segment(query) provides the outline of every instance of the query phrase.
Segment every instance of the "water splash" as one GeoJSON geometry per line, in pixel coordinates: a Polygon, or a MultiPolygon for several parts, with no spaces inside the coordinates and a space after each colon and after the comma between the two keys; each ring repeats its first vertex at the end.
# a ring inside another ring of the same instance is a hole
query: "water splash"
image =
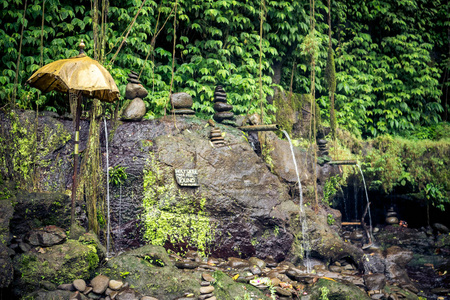
{"type": "Polygon", "coordinates": [[[292,154],[293,162],[295,170],[297,177],[299,189],[299,207],[300,211],[299,216],[301,224],[302,230],[302,247],[304,251],[306,268],[308,273],[311,273],[312,269],[311,265],[310,254],[311,248],[307,234],[308,231],[307,228],[306,216],[303,207],[303,198],[302,187],[296,160],[294,152],[293,145],[290,138],[288,134],[285,130],[281,130],[286,137],[290,145],[290,149],[292,154]]]}
{"type": "Polygon", "coordinates": [[[106,168],[107,174],[106,183],[107,197],[106,195],[107,201],[107,240],[106,253],[106,257],[109,257],[110,239],[110,207],[109,186],[109,163],[108,142],[108,136],[106,118],[104,117],[105,138],[106,144],[106,168]]]}

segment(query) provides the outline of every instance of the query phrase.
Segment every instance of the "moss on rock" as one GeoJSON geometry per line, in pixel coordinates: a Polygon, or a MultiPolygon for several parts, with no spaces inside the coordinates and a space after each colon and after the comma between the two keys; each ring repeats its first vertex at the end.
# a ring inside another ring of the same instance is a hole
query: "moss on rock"
{"type": "Polygon", "coordinates": [[[35,290],[47,282],[53,283],[57,285],[64,283],[71,282],[76,279],[88,279],[92,271],[97,268],[99,261],[95,245],[87,245],[77,241],[69,240],[66,243],[46,248],[42,248],[41,252],[30,252],[18,255],[14,259],[14,266],[17,279],[14,284],[16,294],[21,295],[35,290]]]}
{"type": "Polygon", "coordinates": [[[235,281],[226,274],[221,271],[214,271],[213,276],[216,280],[214,284],[215,289],[214,294],[217,299],[225,300],[250,299],[245,297],[249,295],[251,299],[258,299],[267,300],[272,299],[267,296],[261,291],[257,288],[249,284],[239,283],[235,281]]]}

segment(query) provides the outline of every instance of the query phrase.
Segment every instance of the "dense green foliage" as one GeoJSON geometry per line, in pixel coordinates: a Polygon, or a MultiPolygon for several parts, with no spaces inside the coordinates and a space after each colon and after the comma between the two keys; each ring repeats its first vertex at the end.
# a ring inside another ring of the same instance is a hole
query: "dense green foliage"
{"type": "MultiPolygon", "coordinates": [[[[263,100],[266,114],[275,109],[265,98],[273,93],[272,86],[273,64],[281,61],[281,87],[288,90],[292,73],[294,69],[293,92],[308,93],[310,89],[309,52],[314,48],[316,52],[316,90],[318,102],[322,107],[322,117],[329,118],[328,90],[324,81],[328,42],[327,7],[325,1],[316,1],[316,25],[315,36],[309,35],[309,3],[304,1],[265,1],[264,7],[259,0],[231,0],[209,1],[179,0],[176,10],[176,27],[174,23],[175,0],[146,0],[114,63],[109,64],[141,5],[142,0],[129,0],[118,2],[100,1],[99,15],[103,9],[107,13],[104,30],[98,32],[105,42],[99,56],[115,78],[123,94],[129,70],[142,71],[140,80],[150,91],[146,101],[149,117],[161,115],[168,102],[172,72],[172,59],[174,27],[176,31],[173,92],[186,91],[194,97],[194,110],[209,115],[213,114],[212,101],[214,86],[223,84],[236,114],[259,112],[260,96],[259,92],[260,24],[261,16],[263,26],[261,58],[263,100]]],[[[427,126],[438,122],[445,105],[440,99],[448,77],[440,79],[448,67],[448,3],[442,1],[408,0],[373,0],[369,1],[331,1],[333,47],[335,54],[337,89],[335,97],[336,115],[338,124],[358,134],[377,135],[385,133],[396,134],[415,129],[419,125],[427,126]]],[[[20,108],[31,108],[37,105],[42,109],[63,112],[68,110],[67,103],[54,93],[39,96],[37,90],[24,86],[26,79],[43,64],[59,59],[75,56],[80,38],[86,40],[88,56],[94,57],[94,35],[91,2],[81,0],[75,4],[66,0],[29,1],[0,1],[0,50],[2,58],[0,62],[0,105],[12,104],[20,108]],[[17,94],[14,89],[19,51],[21,52],[17,82],[17,94]],[[41,49],[42,16],[44,16],[42,43],[41,49]]]]}

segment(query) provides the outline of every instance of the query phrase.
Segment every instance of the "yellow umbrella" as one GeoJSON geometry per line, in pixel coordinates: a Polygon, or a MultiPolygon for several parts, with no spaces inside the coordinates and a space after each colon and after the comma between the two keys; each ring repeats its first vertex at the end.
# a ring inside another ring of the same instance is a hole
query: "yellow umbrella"
{"type": "Polygon", "coordinates": [[[81,101],[82,95],[92,98],[96,98],[102,101],[109,102],[113,102],[119,99],[120,94],[118,88],[109,72],[98,62],[86,56],[83,50],[85,46],[82,40],[80,44],[80,54],[75,57],[55,61],[44,66],[38,70],[28,79],[26,83],[40,90],[44,93],[54,90],[59,92],[66,93],[77,98],[77,105],[75,119],[75,130],[74,171],[72,191],[72,199],[71,226],[74,222],[74,218],[76,191],[76,182],[78,164],[79,142],[79,123],[81,111],[81,101]]]}

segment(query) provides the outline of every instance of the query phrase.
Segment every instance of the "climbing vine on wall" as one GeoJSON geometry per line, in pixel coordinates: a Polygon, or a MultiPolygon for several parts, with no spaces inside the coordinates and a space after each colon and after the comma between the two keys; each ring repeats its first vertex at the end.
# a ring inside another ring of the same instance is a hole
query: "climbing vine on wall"
{"type": "MultiPolygon", "coordinates": [[[[129,0],[107,4],[104,0],[94,12],[89,1],[81,1],[74,5],[66,0],[29,1],[25,11],[25,0],[0,1],[0,54],[0,106],[11,105],[25,109],[37,107],[63,113],[69,108],[56,92],[38,96],[37,90],[24,86],[25,80],[40,67],[41,55],[43,64],[76,55],[78,40],[85,39],[88,55],[94,57],[94,39],[100,36],[101,57],[124,95],[127,75],[131,69],[141,73],[141,82],[151,91],[145,100],[148,109],[147,118],[159,117],[163,112],[170,88],[172,62],[174,66],[174,92],[186,91],[193,96],[195,111],[212,116],[212,98],[215,85],[223,84],[235,114],[259,112],[259,60],[261,55],[262,86],[265,114],[270,115],[276,108],[265,98],[273,95],[273,75],[278,74],[274,81],[287,91],[290,87],[292,70],[294,70],[292,88],[294,93],[309,93],[311,67],[304,47],[313,41],[317,48],[315,88],[323,119],[329,120],[329,96],[324,81],[328,42],[327,2],[321,0],[315,1],[316,34],[313,39],[308,34],[310,16],[309,3],[302,1],[265,1],[265,17],[260,38],[260,0],[178,1],[176,15],[173,19],[175,1],[167,0],[129,0]],[[103,10],[105,17],[99,32],[93,33],[93,18],[98,19],[103,10]],[[173,31],[176,18],[175,61],[172,61],[173,31]],[[14,85],[17,70],[18,84],[14,85]]],[[[331,45],[335,52],[336,76],[336,117],[340,127],[344,127],[357,134],[376,136],[386,133],[397,134],[414,131],[418,125],[430,126],[437,123],[448,109],[448,103],[442,92],[448,89],[448,10],[448,1],[404,0],[372,0],[368,1],[331,1],[331,45]]]]}

